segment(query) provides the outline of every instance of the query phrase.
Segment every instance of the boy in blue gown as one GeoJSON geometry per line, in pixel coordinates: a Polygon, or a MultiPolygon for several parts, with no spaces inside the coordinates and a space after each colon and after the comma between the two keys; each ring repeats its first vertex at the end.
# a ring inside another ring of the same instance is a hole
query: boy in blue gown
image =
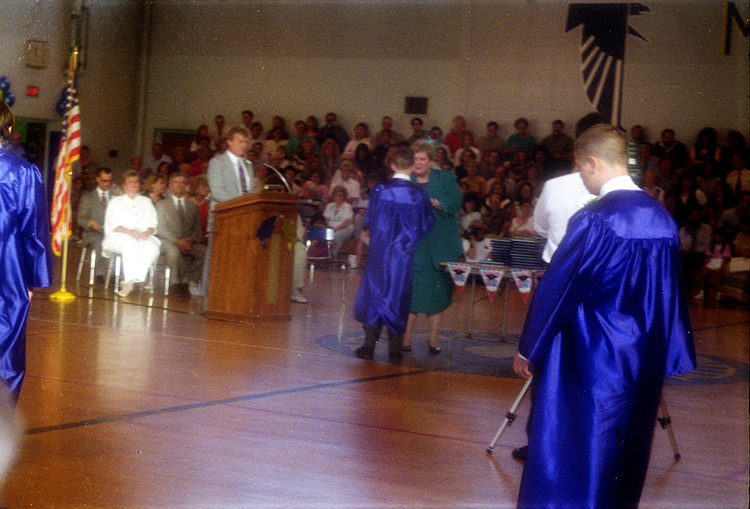
{"type": "Polygon", "coordinates": [[[575,157],[587,190],[600,197],[571,217],[565,235],[535,293],[525,323],[514,363],[515,372],[526,378],[534,375],[528,449],[517,506],[524,508],[579,507],[637,507],[645,479],[654,427],[664,377],[688,371],[695,368],[695,355],[683,284],[677,226],[663,207],[635,185],[627,174],[625,141],[612,126],[600,124],[585,131],[575,142],[575,157]]]}
{"type": "Polygon", "coordinates": [[[38,167],[2,148],[10,137],[14,119],[11,109],[0,100],[0,271],[3,275],[0,299],[0,379],[5,383],[14,403],[18,400],[25,372],[26,320],[33,288],[49,286],[52,280],[51,263],[49,249],[49,218],[44,185],[38,167]]]}
{"type": "Polygon", "coordinates": [[[414,163],[414,152],[409,148],[403,147],[396,150],[392,159],[391,168],[394,173],[393,178],[374,188],[366,214],[365,225],[370,231],[370,244],[365,273],[360,286],[355,306],[354,318],[364,324],[365,336],[364,345],[355,351],[359,358],[372,359],[375,345],[384,326],[388,329],[389,347],[389,358],[400,359],[403,336],[411,304],[411,289],[413,273],[413,257],[418,240],[429,231],[434,222],[431,203],[426,192],[410,180],[411,169],[414,163]]]}

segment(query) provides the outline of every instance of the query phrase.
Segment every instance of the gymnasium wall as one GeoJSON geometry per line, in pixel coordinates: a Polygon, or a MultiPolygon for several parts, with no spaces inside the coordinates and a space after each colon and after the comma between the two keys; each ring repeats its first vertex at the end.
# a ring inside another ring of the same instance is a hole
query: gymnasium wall
{"type": "MultiPolygon", "coordinates": [[[[499,121],[503,136],[511,135],[513,119],[525,115],[539,138],[548,134],[551,121],[559,117],[570,124],[592,109],[583,90],[580,63],[581,26],[565,33],[569,2],[560,0],[245,0],[153,0],[146,9],[147,0],[89,0],[88,66],[79,79],[84,139],[100,163],[124,170],[134,149],[147,152],[156,129],[193,129],[222,112],[232,124],[238,123],[241,109],[251,109],[266,126],[277,113],[291,122],[311,114],[321,117],[333,109],[348,130],[362,120],[377,128],[382,115],[392,115],[398,129],[408,132],[410,115],[403,114],[405,96],[428,97],[426,124],[448,128],[454,114],[464,114],[475,131],[482,133],[487,120],[499,121]],[[140,65],[148,65],[141,81],[140,65]]],[[[718,129],[721,142],[729,128],[749,132],[748,38],[733,24],[731,55],[723,54],[725,0],[645,0],[649,12],[629,18],[630,26],[644,37],[627,36],[622,105],[622,125],[644,124],[653,141],[663,127],[674,127],[679,139],[691,144],[700,128],[709,125],[718,129]]],[[[0,75],[10,76],[17,99],[13,110],[17,116],[55,121],[54,105],[65,80],[62,69],[67,57],[67,21],[69,0],[7,0],[0,5],[0,23],[4,37],[4,51],[0,53],[0,75]],[[28,38],[49,42],[49,66],[42,70],[26,68],[22,52],[28,38]],[[40,86],[40,97],[28,98],[23,95],[28,84],[40,86]]],[[[733,1],[747,25],[748,2],[733,1]]]]}
{"type": "MultiPolygon", "coordinates": [[[[447,129],[454,114],[465,114],[474,130],[482,132],[485,122],[497,119],[504,135],[512,134],[512,121],[519,116],[527,116],[535,133],[547,135],[551,121],[558,117],[570,123],[591,109],[583,90],[580,63],[581,27],[565,33],[569,2],[561,1],[256,1],[252,2],[163,0],[155,3],[150,63],[147,129],[168,126],[192,129],[201,122],[210,123],[214,115],[222,112],[230,123],[238,123],[240,110],[250,108],[266,125],[275,113],[290,121],[335,110],[348,129],[361,120],[376,126],[383,115],[393,116],[397,128],[408,132],[408,115],[403,114],[403,97],[414,95],[430,98],[426,125],[438,124],[447,129]]],[[[722,52],[724,1],[658,1],[644,2],[651,10],[628,21],[646,40],[627,36],[622,125],[644,124],[654,139],[663,127],[672,126],[683,141],[692,142],[699,129],[709,124],[723,133],[732,128],[748,132],[748,41],[735,26],[733,54],[725,56],[722,52]]]]}

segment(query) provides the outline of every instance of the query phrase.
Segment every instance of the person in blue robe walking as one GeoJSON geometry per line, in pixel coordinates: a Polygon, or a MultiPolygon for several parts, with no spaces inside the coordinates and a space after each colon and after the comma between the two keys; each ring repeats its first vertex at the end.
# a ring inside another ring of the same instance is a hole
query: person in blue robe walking
{"type": "Polygon", "coordinates": [[[370,233],[370,243],[365,273],[361,283],[355,305],[354,318],[364,324],[365,342],[355,353],[359,358],[372,359],[375,347],[384,326],[388,329],[389,345],[389,358],[394,359],[400,358],[404,331],[411,305],[414,254],[418,240],[428,233],[434,222],[431,203],[428,195],[421,187],[411,182],[410,175],[414,162],[414,152],[409,148],[403,147],[396,150],[392,159],[391,168],[394,173],[393,178],[377,186],[373,191],[367,211],[365,225],[370,233]]]}
{"type": "Polygon", "coordinates": [[[34,287],[48,287],[52,281],[51,261],[49,250],[49,219],[44,185],[38,167],[8,151],[5,147],[10,137],[14,119],[11,109],[0,100],[0,175],[0,271],[2,275],[2,286],[0,290],[0,379],[4,382],[13,402],[17,402],[25,373],[26,319],[34,287]]]}
{"type": "Polygon", "coordinates": [[[627,171],[625,141],[613,126],[599,124],[585,131],[575,142],[575,158],[588,191],[600,197],[576,213],[570,220],[567,231],[535,293],[524,326],[514,364],[515,372],[525,378],[533,377],[528,450],[518,498],[518,508],[591,507],[637,507],[645,479],[656,416],[664,377],[695,369],[695,354],[680,263],[679,243],[676,224],[662,206],[634,184],[627,171]]]}

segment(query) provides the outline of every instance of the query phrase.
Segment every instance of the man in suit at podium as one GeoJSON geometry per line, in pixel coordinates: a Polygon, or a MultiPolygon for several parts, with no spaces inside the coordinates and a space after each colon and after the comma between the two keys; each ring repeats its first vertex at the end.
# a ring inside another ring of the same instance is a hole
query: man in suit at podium
{"type": "Polygon", "coordinates": [[[83,195],[80,201],[77,221],[82,230],[82,246],[94,249],[96,253],[96,262],[95,273],[98,279],[103,279],[106,265],[102,256],[102,243],[104,235],[103,227],[106,207],[110,199],[118,194],[112,187],[113,181],[113,173],[111,169],[101,166],[96,177],[97,187],[83,195]]]}
{"type": "Polygon", "coordinates": [[[248,132],[244,127],[236,126],[229,130],[227,141],[227,150],[222,154],[213,158],[209,161],[208,178],[211,195],[210,210],[207,227],[209,240],[201,285],[202,294],[207,295],[211,255],[214,220],[213,208],[217,204],[254,191],[253,186],[254,174],[252,164],[245,158],[248,147],[248,132]]]}
{"type": "MultiPolygon", "coordinates": [[[[229,131],[227,140],[228,148],[224,153],[209,160],[208,177],[209,185],[211,192],[211,211],[215,204],[235,198],[247,193],[253,192],[253,182],[254,174],[252,164],[245,158],[248,146],[248,131],[243,127],[234,127],[229,131]]],[[[213,217],[211,213],[208,224],[208,231],[212,232],[213,217]]]]}
{"type": "Polygon", "coordinates": [[[186,176],[179,171],[170,175],[169,180],[170,195],[156,204],[158,219],[157,237],[161,240],[161,250],[165,255],[171,276],[175,282],[179,282],[183,279],[187,279],[190,293],[194,295],[200,295],[200,289],[198,283],[201,279],[206,251],[206,247],[202,244],[203,236],[199,207],[195,202],[186,199],[186,176]]]}

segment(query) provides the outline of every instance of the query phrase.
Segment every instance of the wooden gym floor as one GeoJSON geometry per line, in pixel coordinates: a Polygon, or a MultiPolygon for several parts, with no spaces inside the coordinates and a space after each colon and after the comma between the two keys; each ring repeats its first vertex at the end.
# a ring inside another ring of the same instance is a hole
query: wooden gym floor
{"type": "MultiPolygon", "coordinates": [[[[519,417],[489,455],[484,451],[521,387],[521,380],[507,375],[513,345],[457,340],[452,355],[427,358],[424,333],[416,338],[414,354],[400,365],[386,362],[385,346],[379,346],[375,361],[361,361],[352,355],[362,338],[361,327],[350,317],[361,271],[317,270],[315,282],[305,290],[311,304],[292,304],[292,321],[243,324],[206,320],[200,313],[200,300],[185,296],[135,293],[124,300],[98,286],[67,284],[79,298],[65,305],[47,299],[53,289],[38,291],[32,305],[28,330],[28,371],[19,406],[27,430],[18,460],[5,478],[0,505],[7,508],[258,507],[324,508],[435,507],[514,507],[523,465],[510,457],[511,448],[524,444],[528,400],[519,407],[519,417]]],[[[681,457],[675,462],[667,433],[658,427],[641,507],[658,508],[748,508],[748,307],[709,304],[690,306],[701,370],[664,388],[681,457]]],[[[466,327],[470,292],[456,297],[443,322],[443,346],[466,327]]],[[[476,306],[475,331],[498,334],[503,301],[483,299],[476,306]]],[[[519,333],[526,307],[515,289],[510,291],[508,332],[519,333]]],[[[78,256],[74,249],[68,275],[74,275],[78,256]]]]}

